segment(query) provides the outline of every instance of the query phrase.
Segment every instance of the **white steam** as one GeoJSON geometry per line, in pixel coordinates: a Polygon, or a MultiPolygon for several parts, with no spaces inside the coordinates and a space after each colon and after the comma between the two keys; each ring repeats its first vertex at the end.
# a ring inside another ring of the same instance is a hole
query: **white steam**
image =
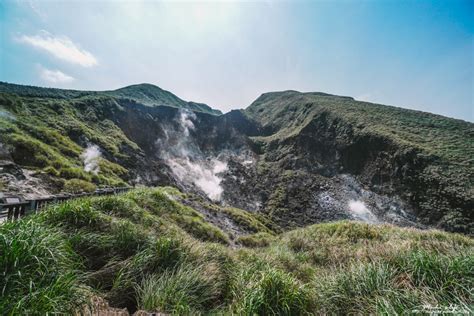
{"type": "Polygon", "coordinates": [[[199,188],[211,199],[216,201],[220,200],[224,189],[221,186],[222,177],[218,175],[227,169],[227,164],[214,158],[207,161],[191,161],[190,157],[176,158],[168,159],[166,162],[174,174],[181,182],[193,184],[199,188]]]}
{"type": "Polygon", "coordinates": [[[81,157],[83,160],[84,165],[84,169],[86,172],[90,172],[96,175],[97,175],[100,170],[99,164],[99,160],[101,156],[101,153],[99,147],[95,145],[89,145],[86,149],[81,155],[81,157]]]}
{"type": "Polygon", "coordinates": [[[0,109],[0,118],[3,118],[8,120],[12,120],[12,121],[16,120],[16,117],[12,114],[4,110],[0,109]]]}
{"type": "Polygon", "coordinates": [[[189,137],[190,131],[190,130],[194,130],[195,127],[193,121],[192,123],[192,119],[196,119],[196,115],[193,112],[185,110],[181,110],[180,113],[179,121],[185,137],[189,137]]]}
{"type": "Polygon", "coordinates": [[[193,120],[196,120],[196,115],[192,112],[188,110],[180,110],[178,120],[177,118],[178,127],[169,127],[164,130],[164,138],[156,141],[160,149],[160,156],[169,167],[177,180],[186,185],[193,185],[199,189],[211,199],[215,201],[221,200],[223,191],[221,184],[222,180],[222,173],[227,170],[227,163],[224,159],[217,157],[206,157],[197,145],[192,137],[191,133],[195,128],[193,120]]]}
{"type": "Polygon", "coordinates": [[[352,200],[348,202],[349,209],[354,218],[366,222],[373,223],[377,223],[378,221],[377,217],[372,213],[362,201],[358,200],[352,200]]]}

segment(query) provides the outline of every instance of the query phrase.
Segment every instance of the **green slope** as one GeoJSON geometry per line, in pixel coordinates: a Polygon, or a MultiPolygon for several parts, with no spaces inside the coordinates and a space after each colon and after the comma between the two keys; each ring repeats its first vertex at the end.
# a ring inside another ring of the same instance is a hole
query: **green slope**
{"type": "Polygon", "coordinates": [[[109,97],[87,96],[75,99],[32,97],[21,97],[0,92],[0,111],[5,115],[0,115],[0,141],[9,151],[14,162],[21,166],[48,174],[58,191],[75,183],[83,182],[85,187],[91,187],[85,183],[94,183],[98,185],[124,185],[127,178],[128,170],[122,165],[132,157],[142,152],[135,143],[129,140],[115,124],[101,115],[105,110],[118,109],[119,106],[115,100],[109,97]],[[88,143],[96,144],[105,152],[99,162],[101,171],[99,175],[88,173],[83,170],[83,159],[81,155],[88,143]]]}
{"type": "Polygon", "coordinates": [[[149,84],[135,85],[112,91],[95,92],[46,88],[18,85],[0,82],[0,142],[11,154],[13,161],[19,165],[48,175],[48,182],[53,192],[58,191],[93,190],[96,185],[121,186],[131,179],[130,169],[142,165],[140,158],[144,156],[143,149],[127,137],[124,132],[118,125],[116,114],[125,115],[125,105],[128,109],[139,108],[143,106],[154,108],[183,108],[219,116],[219,111],[211,109],[207,105],[184,101],[171,93],[149,84]],[[81,156],[88,144],[94,144],[100,147],[102,154],[99,164],[100,168],[99,176],[83,171],[83,160],[81,156]]]}
{"type": "Polygon", "coordinates": [[[0,283],[3,293],[0,297],[0,309],[7,314],[35,314],[58,313],[70,314],[85,310],[90,301],[96,309],[101,296],[112,306],[134,310],[179,314],[280,315],[339,314],[400,314],[432,306],[438,310],[453,309],[458,313],[472,313],[474,277],[474,241],[468,237],[437,231],[423,231],[399,228],[388,225],[370,225],[352,222],[339,222],[316,225],[278,235],[265,228],[256,234],[247,236],[231,246],[229,236],[182,202],[192,198],[172,188],[158,188],[131,191],[120,196],[86,198],[51,207],[42,213],[19,221],[0,225],[0,269],[3,273],[0,283]],[[252,247],[239,247],[241,243],[252,247]]]}
{"type": "MultiPolygon", "coordinates": [[[[155,143],[165,125],[174,122],[177,108],[186,108],[201,112],[196,127],[200,144],[211,150],[214,143],[225,144],[236,135],[245,143],[247,134],[252,141],[252,149],[259,155],[256,182],[251,190],[268,195],[267,213],[282,213],[283,222],[290,215],[306,218],[300,203],[311,200],[311,190],[305,191],[309,184],[319,188],[332,174],[347,173],[357,176],[359,181],[371,190],[390,196],[397,195],[413,206],[422,223],[453,231],[474,234],[474,160],[474,124],[432,114],[358,101],[351,98],[318,93],[301,93],[294,91],[273,92],[264,94],[245,110],[220,115],[205,105],[183,101],[171,93],[152,85],[142,84],[111,91],[97,92],[51,89],[0,83],[0,141],[12,155],[13,161],[19,165],[34,170],[41,176],[47,174],[54,190],[85,188],[92,190],[94,185],[122,185],[136,178],[138,168],[144,172],[158,165],[156,160],[146,160],[156,154],[155,143]],[[81,154],[89,143],[98,145],[103,152],[100,162],[101,172],[97,175],[84,172],[81,154]],[[286,193],[288,187],[299,188],[297,199],[286,193]],[[314,172],[313,165],[327,172],[321,175],[314,172]],[[208,134],[214,128],[216,133],[208,134]]],[[[155,178],[162,180],[159,166],[154,174],[155,178]]]]}
{"type": "Polygon", "coordinates": [[[83,97],[110,97],[118,99],[125,99],[132,100],[138,103],[149,106],[166,106],[189,109],[195,111],[217,115],[223,114],[219,110],[215,110],[204,104],[192,102],[186,102],[170,92],[150,84],[141,84],[133,85],[110,91],[87,91],[47,88],[19,85],[2,82],[0,82],[0,92],[12,94],[19,96],[49,99],[75,99],[83,97]]]}
{"type": "Polygon", "coordinates": [[[357,101],[350,97],[343,97],[319,93],[301,93],[294,91],[265,93],[251,104],[245,111],[248,116],[256,120],[265,128],[271,131],[269,138],[285,138],[293,135],[303,128],[319,114],[326,112],[346,122],[358,134],[369,134],[373,133],[388,137],[401,145],[418,147],[428,154],[437,156],[448,163],[472,170],[474,162],[474,145],[472,141],[474,136],[474,124],[469,122],[450,118],[434,114],[378,104],[357,101]]]}
{"type": "Polygon", "coordinates": [[[137,85],[133,85],[112,91],[107,91],[102,93],[115,97],[131,99],[139,103],[150,106],[154,106],[161,105],[173,107],[184,108],[200,112],[218,115],[222,114],[219,110],[215,110],[205,104],[192,102],[186,102],[170,92],[150,84],[139,84],[137,85]]]}
{"type": "Polygon", "coordinates": [[[474,233],[474,130],[473,123],[423,112],[383,105],[357,101],[349,97],[343,97],[319,93],[302,93],[294,91],[284,91],[263,94],[243,112],[249,119],[259,125],[261,133],[253,137],[256,144],[260,147],[267,162],[274,165],[291,155],[303,160],[312,155],[325,158],[324,162],[343,172],[354,174],[367,186],[382,193],[391,194],[396,193],[415,207],[418,216],[427,224],[468,233],[474,233]]]}

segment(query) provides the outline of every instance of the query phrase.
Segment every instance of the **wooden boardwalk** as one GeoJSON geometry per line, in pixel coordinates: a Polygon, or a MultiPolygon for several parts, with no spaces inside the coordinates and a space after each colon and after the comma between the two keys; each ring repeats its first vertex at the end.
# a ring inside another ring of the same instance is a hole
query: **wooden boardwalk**
{"type": "Polygon", "coordinates": [[[0,223],[9,220],[17,220],[27,215],[39,212],[48,205],[54,203],[58,203],[69,200],[89,196],[94,196],[111,195],[123,193],[129,191],[131,187],[119,187],[117,188],[113,188],[99,189],[94,192],[89,193],[71,194],[62,194],[34,199],[25,200],[20,196],[4,193],[0,193],[0,223]]]}

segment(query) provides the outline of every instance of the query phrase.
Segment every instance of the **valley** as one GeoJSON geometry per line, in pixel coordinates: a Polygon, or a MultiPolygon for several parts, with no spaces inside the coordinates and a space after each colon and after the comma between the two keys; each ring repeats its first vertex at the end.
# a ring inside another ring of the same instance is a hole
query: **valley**
{"type": "Polygon", "coordinates": [[[246,109],[222,114],[206,106],[184,101],[170,93],[152,85],[136,85],[113,91],[93,92],[25,87],[3,83],[0,87],[2,93],[1,142],[3,171],[2,180],[8,191],[29,194],[53,194],[82,187],[90,190],[102,186],[141,185],[149,186],[170,185],[195,193],[221,204],[267,215],[283,229],[294,228],[329,220],[370,218],[374,222],[385,222],[418,227],[438,227],[446,230],[473,234],[473,143],[474,128],[472,123],[404,109],[356,101],[351,98],[318,93],[280,92],[264,94],[246,109]],[[83,153],[95,149],[96,172],[88,172],[83,153]]]}
{"type": "Polygon", "coordinates": [[[149,84],[134,85],[111,91],[84,91],[53,89],[0,83],[0,191],[5,196],[19,196],[27,200],[64,194],[93,194],[109,188],[127,188],[106,196],[84,196],[49,205],[37,213],[0,223],[0,268],[2,272],[0,309],[10,315],[51,313],[97,315],[112,313],[116,315],[181,314],[254,315],[391,314],[452,308],[459,314],[472,312],[474,268],[474,181],[474,124],[437,115],[383,105],[357,101],[350,97],[291,91],[264,93],[245,109],[222,113],[204,104],[184,101],[170,92],[149,84]]]}

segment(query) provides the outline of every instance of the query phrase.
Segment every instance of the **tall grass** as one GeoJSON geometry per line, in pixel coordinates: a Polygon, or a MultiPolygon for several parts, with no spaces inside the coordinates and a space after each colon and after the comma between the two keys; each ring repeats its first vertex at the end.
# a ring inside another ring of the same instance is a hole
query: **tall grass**
{"type": "Polygon", "coordinates": [[[80,276],[77,269],[80,268],[80,262],[62,233],[56,229],[40,225],[34,217],[27,220],[5,223],[0,226],[0,289],[1,293],[0,308],[3,314],[21,315],[55,313],[71,313],[87,301],[88,293],[85,287],[81,285],[80,276]]]}
{"type": "Polygon", "coordinates": [[[208,224],[203,216],[194,215],[196,211],[178,201],[185,196],[170,187],[132,191],[120,196],[85,198],[53,206],[40,214],[15,222],[0,224],[0,311],[4,314],[73,314],[87,304],[91,293],[104,297],[112,307],[128,308],[133,314],[138,308],[150,312],[178,314],[291,315],[320,314],[401,314],[431,306],[440,309],[454,306],[458,312],[470,312],[474,303],[474,241],[469,237],[441,232],[399,228],[388,225],[369,225],[347,221],[310,226],[273,236],[265,231],[238,238],[232,247],[225,243],[211,242],[200,234],[206,226],[187,227],[181,220],[186,217],[208,224]]]}
{"type": "Polygon", "coordinates": [[[337,273],[331,274],[327,277],[315,280],[319,305],[327,312],[334,312],[340,314],[352,314],[356,313],[369,314],[401,314],[411,311],[422,310],[427,306],[435,306],[439,308],[454,306],[465,311],[472,311],[474,280],[474,256],[461,254],[450,258],[439,254],[422,251],[414,251],[396,259],[393,263],[389,261],[352,264],[348,269],[339,269],[337,273]]]}
{"type": "Polygon", "coordinates": [[[233,313],[240,315],[297,315],[310,314],[312,309],[312,299],[310,289],[301,284],[293,277],[289,274],[277,269],[268,266],[264,264],[256,264],[243,267],[239,274],[236,275],[233,287],[233,302],[230,308],[233,313]]]}
{"type": "Polygon", "coordinates": [[[163,312],[177,314],[185,314],[196,313],[208,310],[217,304],[221,291],[221,284],[216,269],[212,265],[202,266],[183,265],[176,269],[169,269],[160,274],[153,274],[146,277],[136,288],[139,308],[149,311],[163,312]]]}

